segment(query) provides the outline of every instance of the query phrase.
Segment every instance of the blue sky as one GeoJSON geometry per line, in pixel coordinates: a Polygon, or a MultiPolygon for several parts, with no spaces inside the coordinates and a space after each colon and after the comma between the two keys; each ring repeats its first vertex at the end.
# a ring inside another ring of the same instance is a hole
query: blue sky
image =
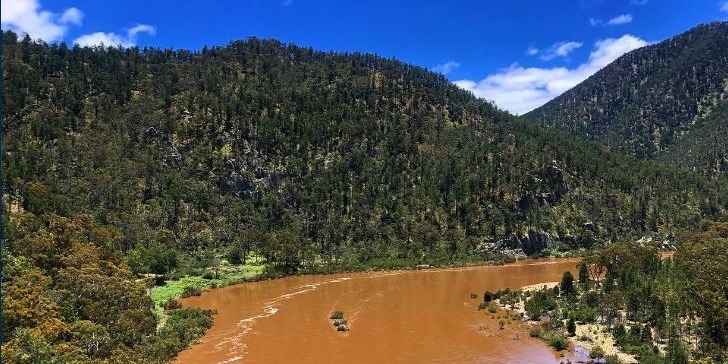
{"type": "Polygon", "coordinates": [[[623,53],[635,48],[668,38],[701,23],[728,19],[728,3],[723,0],[650,0],[494,1],[388,1],[242,0],[194,2],[190,1],[2,0],[2,28],[23,32],[50,42],[79,43],[83,45],[112,44],[198,49],[205,45],[224,45],[231,40],[253,36],[274,38],[322,50],[371,52],[387,57],[392,57],[444,73],[450,80],[514,113],[522,113],[540,105],[581,81],[623,53]]]}

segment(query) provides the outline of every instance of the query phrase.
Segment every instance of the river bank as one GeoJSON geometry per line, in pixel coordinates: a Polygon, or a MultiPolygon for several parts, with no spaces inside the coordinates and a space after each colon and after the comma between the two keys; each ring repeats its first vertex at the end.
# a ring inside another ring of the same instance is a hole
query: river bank
{"type": "Polygon", "coordinates": [[[165,302],[199,294],[207,290],[236,284],[283,278],[291,276],[323,275],[366,272],[394,272],[414,270],[445,268],[457,268],[500,265],[515,262],[517,259],[509,255],[497,253],[492,253],[487,255],[476,255],[459,257],[454,259],[435,258],[431,259],[374,259],[364,262],[339,262],[302,267],[294,272],[288,272],[276,269],[262,262],[237,265],[230,264],[226,260],[222,260],[219,267],[215,270],[208,270],[200,274],[190,274],[177,279],[165,280],[163,284],[153,287],[150,291],[150,296],[155,304],[155,311],[161,318],[163,314],[163,306],[165,302]]]}

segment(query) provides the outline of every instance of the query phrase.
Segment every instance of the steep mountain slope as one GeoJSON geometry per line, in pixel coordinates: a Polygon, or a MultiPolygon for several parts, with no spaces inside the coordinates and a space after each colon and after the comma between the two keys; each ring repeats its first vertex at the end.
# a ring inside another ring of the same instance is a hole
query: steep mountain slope
{"type": "MultiPolygon", "coordinates": [[[[543,124],[606,145],[612,150],[644,158],[651,158],[660,152],[670,150],[677,140],[699,128],[695,119],[707,115],[719,101],[728,98],[728,22],[717,22],[699,26],[668,40],[635,50],[621,57],[585,81],[546,104],[528,113],[526,117],[543,124]]],[[[708,155],[702,156],[711,160],[690,159],[690,166],[698,168],[705,165],[713,165],[717,162],[708,155]]],[[[725,153],[725,145],[711,145],[696,145],[695,148],[720,149],[725,153]]],[[[681,149],[670,154],[681,154],[681,149]]]]}
{"type": "Polygon", "coordinates": [[[655,154],[655,160],[695,170],[705,174],[712,175],[728,172],[728,99],[722,99],[704,116],[696,117],[693,125],[687,133],[677,138],[671,146],[664,151],[655,154]]]}

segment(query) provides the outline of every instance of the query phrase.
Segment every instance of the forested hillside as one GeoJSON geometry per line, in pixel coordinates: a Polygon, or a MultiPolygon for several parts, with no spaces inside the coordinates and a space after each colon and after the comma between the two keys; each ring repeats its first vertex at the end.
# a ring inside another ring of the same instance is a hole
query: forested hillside
{"type": "Polygon", "coordinates": [[[613,154],[578,139],[520,121],[447,82],[443,76],[416,67],[370,55],[325,53],[269,40],[250,39],[196,52],[155,49],[93,49],[38,43],[3,32],[4,127],[3,132],[3,261],[10,265],[3,276],[3,314],[5,318],[3,356],[41,349],[87,359],[135,360],[131,352],[163,360],[190,341],[209,318],[201,312],[182,313],[156,334],[142,285],[134,279],[145,273],[169,274],[182,261],[196,261],[204,266],[214,264],[217,256],[261,256],[274,271],[290,273],[319,264],[405,259],[450,261],[515,247],[531,255],[548,247],[578,248],[657,233],[668,235],[680,229],[696,227],[725,213],[728,202],[728,184],[722,179],[709,181],[696,174],[613,154]],[[136,324],[133,337],[120,326],[136,324]],[[107,285],[116,286],[104,295],[96,291],[107,285]],[[18,307],[41,307],[20,313],[18,307]]]}
{"type": "Polygon", "coordinates": [[[243,243],[273,259],[289,253],[284,244],[290,240],[298,259],[320,255],[330,258],[364,259],[385,255],[449,254],[471,250],[488,242],[533,232],[550,234],[553,239],[587,246],[595,240],[619,239],[695,225],[724,211],[728,191],[716,182],[707,182],[695,175],[610,154],[588,144],[520,122],[448,83],[442,76],[414,67],[369,55],[323,53],[267,40],[252,39],[195,53],[154,49],[84,49],[17,41],[13,33],[4,33],[5,107],[4,151],[5,205],[12,210],[73,216],[85,212],[97,223],[117,229],[122,235],[118,248],[124,252],[141,245],[156,243],[188,251],[243,243]],[[263,238],[249,242],[245,236],[283,236],[285,241],[263,238]]]}
{"type": "Polygon", "coordinates": [[[720,174],[728,171],[728,99],[723,99],[718,102],[707,114],[696,118],[691,130],[675,140],[673,144],[664,151],[655,154],[655,160],[695,170],[708,175],[720,174]]]}
{"type": "Polygon", "coordinates": [[[723,112],[710,116],[728,96],[728,22],[716,22],[697,27],[665,41],[629,52],[569,91],[526,115],[529,119],[607,146],[614,151],[649,159],[654,157],[714,175],[724,170],[725,157],[728,153],[728,145],[719,138],[705,138],[713,129],[704,129],[704,125],[709,123],[719,127],[728,123],[723,112]],[[701,148],[710,152],[697,152],[701,148]]]}

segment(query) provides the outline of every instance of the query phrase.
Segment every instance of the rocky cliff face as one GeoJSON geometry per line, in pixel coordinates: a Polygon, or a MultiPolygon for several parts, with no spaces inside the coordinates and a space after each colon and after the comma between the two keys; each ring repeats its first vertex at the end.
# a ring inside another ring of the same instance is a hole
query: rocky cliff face
{"type": "Polygon", "coordinates": [[[523,253],[529,256],[540,252],[552,246],[553,242],[552,238],[548,233],[532,230],[525,234],[514,234],[499,241],[499,245],[505,248],[512,249],[519,249],[523,251],[523,253]]]}

